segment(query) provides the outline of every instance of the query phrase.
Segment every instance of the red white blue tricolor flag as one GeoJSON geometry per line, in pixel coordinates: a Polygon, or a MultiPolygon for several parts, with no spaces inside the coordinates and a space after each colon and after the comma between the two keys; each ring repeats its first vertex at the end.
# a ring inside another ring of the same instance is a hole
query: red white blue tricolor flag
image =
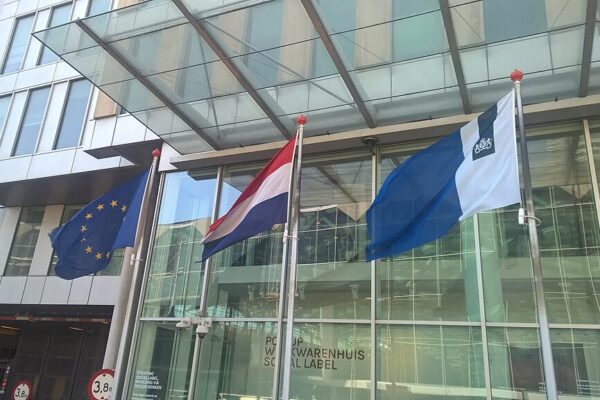
{"type": "Polygon", "coordinates": [[[254,178],[226,214],[214,222],[209,228],[203,242],[204,246],[202,257],[202,262],[214,254],[236,243],[251,237],[261,232],[271,229],[273,225],[286,222],[288,214],[288,200],[296,140],[296,135],[284,146],[254,178]]]}

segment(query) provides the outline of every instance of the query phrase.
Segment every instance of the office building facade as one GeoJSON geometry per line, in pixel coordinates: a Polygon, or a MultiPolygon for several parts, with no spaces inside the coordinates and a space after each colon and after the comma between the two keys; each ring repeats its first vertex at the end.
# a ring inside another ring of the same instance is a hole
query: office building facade
{"type": "MultiPolygon", "coordinates": [[[[29,85],[21,103],[22,123],[10,123],[14,106],[9,107],[0,146],[8,172],[22,171],[16,163],[26,163],[28,175],[7,179],[0,186],[0,204],[5,205],[2,227],[16,239],[2,242],[6,261],[1,283],[15,290],[17,277],[26,283],[17,302],[6,301],[20,313],[34,292],[30,280],[43,278],[39,308],[48,284],[76,286],[90,280],[89,295],[81,306],[92,319],[94,284],[118,275],[79,278],[70,283],[38,274],[52,259],[48,244],[19,230],[49,231],[67,211],[148,164],[151,146],[160,145],[159,188],[135,318],[122,399],[272,399],[274,382],[293,399],[544,398],[547,390],[540,331],[549,328],[555,382],[560,398],[600,398],[600,220],[600,76],[597,2],[578,0],[498,1],[430,0],[260,0],[236,1],[152,0],[114,4],[118,9],[65,23],[52,23],[53,13],[32,34],[63,61],[52,61],[56,68],[74,68],[58,108],[70,112],[70,97],[90,81],[102,92],[92,95],[78,144],[62,132],[62,121],[76,120],[33,110],[61,84],[29,85]],[[523,95],[533,193],[539,233],[543,278],[533,273],[527,231],[518,222],[518,205],[482,213],[460,222],[445,237],[394,257],[367,263],[364,250],[367,239],[365,213],[387,174],[414,153],[471,120],[514,87],[508,76],[515,67],[524,70],[523,95]],[[267,159],[294,134],[297,114],[308,115],[301,176],[298,263],[292,315],[279,308],[288,291],[281,281],[284,237],[282,225],[239,243],[201,263],[202,240],[211,222],[225,213],[267,159]],[[181,329],[181,320],[211,317],[207,335],[196,335],[194,326],[181,329]],[[59,153],[73,152],[70,169],[51,172],[59,153]],[[536,304],[535,278],[542,278],[545,304],[536,304]],[[277,350],[292,347],[289,363],[278,364],[277,350]],[[280,339],[279,330],[293,323],[291,340],[280,339]],[[539,325],[539,308],[544,307],[550,326],[539,325]],[[51,207],[55,207],[54,219],[43,224],[51,207]],[[48,194],[42,202],[26,193],[48,194]],[[30,272],[22,265],[30,252],[30,272]],[[27,241],[29,251],[15,249],[27,241]],[[34,213],[44,205],[43,217],[34,213]],[[30,227],[40,219],[41,229],[30,227]]],[[[3,68],[16,64],[17,39],[28,23],[23,0],[9,3],[11,33],[3,68]]],[[[114,286],[100,292],[107,320],[117,295],[114,286]]],[[[14,80],[10,103],[15,104],[26,69],[21,68],[14,80]]],[[[25,54],[25,61],[53,57],[39,45],[38,55],[25,54]]],[[[42,371],[36,397],[47,395],[42,371]]],[[[26,379],[25,372],[14,371],[13,380],[26,379]]]]}

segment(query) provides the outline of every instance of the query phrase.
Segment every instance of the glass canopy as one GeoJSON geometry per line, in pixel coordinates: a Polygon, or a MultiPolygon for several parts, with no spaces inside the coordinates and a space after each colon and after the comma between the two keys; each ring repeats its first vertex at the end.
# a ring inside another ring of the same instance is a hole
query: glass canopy
{"type": "Polygon", "coordinates": [[[600,90],[600,44],[593,40],[598,34],[598,13],[588,12],[586,0],[478,0],[202,0],[152,0],[41,31],[33,35],[182,154],[278,141],[293,134],[295,117],[301,112],[309,116],[306,135],[317,135],[484,110],[512,87],[508,75],[517,66],[525,72],[524,97],[525,104],[586,95],[600,90]]]}

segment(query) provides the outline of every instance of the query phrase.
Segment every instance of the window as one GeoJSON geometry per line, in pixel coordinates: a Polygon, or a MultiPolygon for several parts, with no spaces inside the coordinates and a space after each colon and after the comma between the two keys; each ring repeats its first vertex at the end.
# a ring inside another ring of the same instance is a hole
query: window
{"type": "MultiPolygon", "coordinates": [[[[48,28],[54,27],[60,25],[67,23],[70,19],[71,9],[72,3],[68,3],[63,5],[57,6],[52,8],[50,19],[48,26],[48,28]]],[[[44,64],[56,61],[59,57],[47,47],[45,45],[42,50],[38,65],[44,64]]]]}
{"type": "Polygon", "coordinates": [[[90,3],[88,10],[87,17],[92,16],[109,11],[111,3],[111,0],[91,0],[90,3]]]}
{"type": "Polygon", "coordinates": [[[11,96],[2,96],[4,97],[0,97],[0,138],[2,137],[2,133],[4,124],[8,110],[11,96]]]}
{"type": "Polygon", "coordinates": [[[20,69],[27,47],[34,20],[34,14],[17,19],[16,24],[6,57],[2,72],[2,74],[16,71],[20,69]]]}
{"type": "Polygon", "coordinates": [[[15,147],[13,151],[13,156],[30,154],[34,152],[42,123],[50,90],[50,86],[30,91],[29,96],[15,147]]]}
{"type": "Polygon", "coordinates": [[[5,272],[5,276],[26,276],[29,271],[37,242],[44,214],[45,207],[28,207],[22,209],[19,221],[11,248],[8,261],[5,272]]]}
{"type": "Polygon", "coordinates": [[[81,79],[71,82],[68,93],[54,149],[66,148],[78,146],[85,117],[91,86],[89,81],[81,79]]]}

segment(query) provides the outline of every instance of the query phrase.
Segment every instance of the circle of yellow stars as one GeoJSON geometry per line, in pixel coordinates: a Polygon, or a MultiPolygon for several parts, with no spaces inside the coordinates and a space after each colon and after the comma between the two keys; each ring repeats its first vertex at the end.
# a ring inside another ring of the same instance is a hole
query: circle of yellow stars
{"type": "MultiPolygon", "coordinates": [[[[96,260],[100,261],[104,258],[109,259],[111,255],[110,250],[105,253],[100,251],[96,251],[94,255],[94,248],[88,244],[83,250],[86,254],[90,254],[94,256],[96,260]]],[[[123,204],[119,207],[119,203],[117,200],[113,200],[108,204],[112,208],[120,208],[121,212],[124,213],[128,210],[127,205],[123,204]]],[[[84,217],[86,221],[91,221],[94,217],[94,212],[87,212],[84,217]]],[[[97,211],[99,213],[105,209],[105,203],[99,203],[95,208],[97,211]]],[[[81,224],[80,232],[84,235],[88,230],[87,226],[85,224],[81,224]]],[[[83,236],[80,241],[82,244],[88,240],[83,236]]]]}

